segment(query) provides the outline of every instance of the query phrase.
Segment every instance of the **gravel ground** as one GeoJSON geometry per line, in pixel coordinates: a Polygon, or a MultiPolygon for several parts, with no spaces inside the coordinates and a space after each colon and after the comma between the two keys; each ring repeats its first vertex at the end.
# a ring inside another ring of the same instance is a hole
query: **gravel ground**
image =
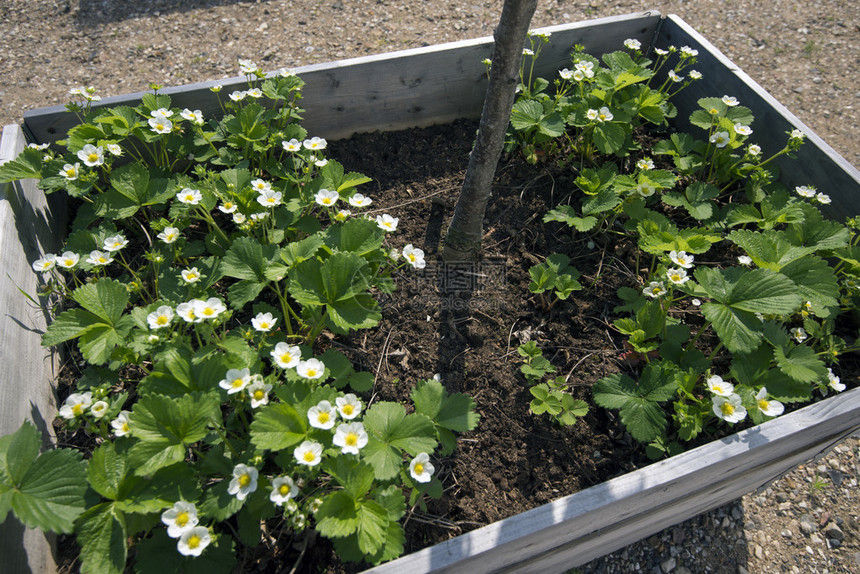
{"type": "MultiPolygon", "coordinates": [[[[65,103],[69,87],[94,84],[104,96],[145,90],[150,82],[170,86],[236,75],[238,57],[253,59],[266,69],[277,69],[490,35],[500,12],[501,0],[462,2],[451,0],[276,0],[249,2],[231,0],[0,0],[0,125],[20,122],[25,110],[65,103]]],[[[581,568],[583,572],[652,572],[659,573],[860,572],[860,502],[858,496],[860,440],[853,436],[823,459],[800,467],[759,494],[753,494],[667,530],[581,568]]],[[[860,51],[860,3],[855,0],[769,0],[675,0],[652,5],[663,13],[678,13],[852,163],[860,166],[860,51]]],[[[532,27],[640,11],[647,7],[631,1],[540,0],[532,27]]]]}

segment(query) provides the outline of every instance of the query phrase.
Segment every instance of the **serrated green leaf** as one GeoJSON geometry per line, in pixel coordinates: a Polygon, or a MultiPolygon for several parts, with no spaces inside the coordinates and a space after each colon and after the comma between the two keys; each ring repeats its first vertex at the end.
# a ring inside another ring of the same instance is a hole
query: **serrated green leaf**
{"type": "Polygon", "coordinates": [[[826,379],[828,374],[827,368],[823,361],[819,358],[813,349],[804,345],[797,345],[787,349],[778,346],[774,350],[774,358],[780,370],[787,376],[800,383],[813,383],[826,379]]]}
{"type": "Polygon", "coordinates": [[[127,475],[130,467],[128,458],[125,453],[118,453],[113,442],[107,441],[101,445],[94,451],[87,467],[87,478],[93,489],[104,497],[116,501],[120,496],[120,490],[127,475]]]}
{"type": "Polygon", "coordinates": [[[224,480],[205,491],[202,501],[199,506],[199,513],[204,516],[213,518],[214,520],[221,521],[225,520],[232,516],[242,508],[244,501],[240,501],[236,496],[228,493],[228,490],[230,481],[224,480]]]}
{"type": "Polygon", "coordinates": [[[762,338],[762,324],[754,313],[779,314],[790,314],[800,307],[801,301],[796,285],[786,277],[766,269],[757,269],[749,271],[738,268],[723,270],[702,267],[696,270],[695,277],[702,289],[715,301],[706,303],[702,307],[702,312],[712,325],[727,349],[734,353],[749,353],[755,350],[762,338]]]}
{"type": "Polygon", "coordinates": [[[378,503],[372,500],[365,500],[360,503],[358,507],[358,517],[357,539],[359,548],[365,555],[372,555],[380,551],[385,543],[385,536],[388,529],[389,520],[387,510],[378,503]]]}
{"type": "Polygon", "coordinates": [[[660,369],[655,369],[653,374],[646,376],[644,372],[639,384],[626,375],[614,374],[600,380],[593,386],[593,396],[596,403],[604,408],[619,409],[621,421],[634,439],[647,444],[663,434],[667,425],[665,414],[657,402],[671,398],[677,385],[674,381],[664,381],[656,374],[660,369]]]}
{"type": "Polygon", "coordinates": [[[41,179],[42,162],[44,154],[42,150],[27,147],[14,159],[7,162],[0,166],[0,183],[32,178],[37,179],[41,179]]]}
{"type": "MultiPolygon", "coordinates": [[[[29,527],[60,533],[70,533],[73,528],[73,522],[85,509],[84,495],[87,489],[85,465],[79,452],[68,449],[49,450],[36,458],[31,458],[31,463],[20,480],[14,484],[6,473],[0,473],[0,510],[6,510],[3,515],[11,508],[19,520],[29,527]]],[[[10,454],[8,449],[13,446],[11,440],[0,444],[7,449],[5,454],[6,464],[13,460],[14,475],[20,475],[23,469],[17,453],[10,454]]],[[[16,444],[29,452],[31,439],[19,439],[16,444]]],[[[33,434],[28,430],[23,433],[33,434]]]]}
{"type": "Polygon", "coordinates": [[[79,303],[82,307],[96,316],[109,325],[114,326],[118,323],[129,300],[129,294],[125,284],[105,277],[93,283],[88,283],[72,291],[72,298],[79,303]]]}
{"type": "Polygon", "coordinates": [[[606,154],[612,154],[621,149],[627,137],[627,132],[618,123],[602,123],[594,127],[593,136],[595,147],[602,152],[606,154]]]}
{"type": "Polygon", "coordinates": [[[142,396],[135,405],[130,416],[130,424],[133,436],[141,440],[130,449],[129,457],[137,475],[151,474],[159,469],[184,460],[186,447],[206,437],[209,424],[220,424],[220,402],[215,394],[196,394],[186,395],[178,399],[153,394],[142,396]]]}
{"type": "Polygon", "coordinates": [[[3,481],[8,480],[7,485],[11,486],[20,484],[33,462],[38,457],[41,444],[41,432],[30,422],[26,420],[15,433],[0,437],[0,476],[3,481]]]}
{"type": "Polygon", "coordinates": [[[840,289],[837,278],[833,270],[824,259],[813,256],[808,256],[785,265],[779,272],[792,280],[797,286],[801,300],[812,303],[812,310],[815,315],[824,318],[834,317],[838,313],[840,289]]]}
{"type": "Polygon", "coordinates": [[[280,257],[289,267],[313,257],[321,246],[324,244],[323,239],[318,235],[312,235],[302,240],[290,243],[283,248],[280,253],[280,257]]]}
{"type": "Polygon", "coordinates": [[[275,247],[270,245],[264,246],[252,238],[248,237],[241,237],[233,241],[222,261],[221,270],[225,276],[241,279],[265,282],[266,278],[265,274],[267,261],[272,260],[275,254],[275,247]]]}
{"type": "Polygon", "coordinates": [[[363,452],[365,460],[372,465],[378,479],[387,480],[397,475],[404,451],[414,456],[421,452],[431,452],[436,448],[435,427],[431,419],[421,414],[407,414],[403,406],[392,402],[379,402],[368,410],[364,418],[364,424],[369,436],[369,441],[363,452]]]}
{"type": "Polygon", "coordinates": [[[343,252],[353,253],[360,256],[365,256],[380,248],[384,242],[385,234],[372,220],[361,218],[352,218],[341,224],[333,225],[327,229],[324,241],[331,249],[343,252]]]}
{"type": "Polygon", "coordinates": [[[81,574],[89,572],[100,574],[120,574],[124,571],[127,553],[126,541],[127,535],[125,520],[123,513],[115,509],[112,503],[102,503],[88,510],[76,520],[75,529],[77,540],[81,547],[81,574]]]}
{"type": "Polygon", "coordinates": [[[261,449],[277,451],[299,443],[307,437],[307,425],[305,417],[301,416],[293,407],[285,403],[279,403],[261,407],[256,414],[250,428],[250,435],[252,444],[261,449]]]}
{"type": "Polygon", "coordinates": [[[370,490],[373,485],[374,479],[374,473],[373,469],[369,464],[341,456],[327,460],[324,466],[324,470],[331,475],[344,490],[348,494],[355,500],[358,501],[370,490]]]}
{"type": "Polygon", "coordinates": [[[331,538],[339,538],[348,536],[356,531],[359,525],[358,506],[353,498],[343,491],[336,491],[323,498],[323,502],[315,516],[318,531],[324,536],[331,538]]]}

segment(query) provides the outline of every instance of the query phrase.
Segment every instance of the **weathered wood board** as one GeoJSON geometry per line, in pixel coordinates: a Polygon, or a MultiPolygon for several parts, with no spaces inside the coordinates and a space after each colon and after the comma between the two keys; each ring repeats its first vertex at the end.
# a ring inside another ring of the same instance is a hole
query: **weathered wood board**
{"type": "Polygon", "coordinates": [[[860,388],[843,394],[625,475],[366,571],[370,574],[428,573],[543,572],[561,572],[623,547],[672,525],[730,501],[761,486],[833,446],[860,426],[860,388]]]}
{"type": "MultiPolygon", "coordinates": [[[[9,184],[0,184],[0,250],[3,276],[0,282],[0,310],[3,316],[0,322],[0,365],[4,366],[0,380],[0,436],[15,432],[25,420],[33,421],[45,437],[53,436],[52,423],[56,410],[53,384],[57,361],[54,353],[41,347],[40,338],[47,324],[47,314],[20,291],[35,297],[39,278],[30,265],[45,252],[55,252],[57,247],[56,229],[63,229],[65,220],[62,206],[50,206],[34,179],[9,184]]],[[[0,555],[3,561],[2,571],[11,573],[28,572],[39,574],[54,571],[55,567],[52,555],[53,537],[46,538],[40,531],[25,528],[10,514],[0,528],[0,555]]],[[[20,126],[5,126],[0,143],[0,164],[17,156],[26,144],[20,126]]]]}
{"type": "MultiPolygon", "coordinates": [[[[335,139],[348,137],[357,132],[387,131],[445,123],[460,118],[476,118],[480,116],[487,83],[486,68],[482,61],[492,55],[492,37],[481,38],[297,68],[293,70],[306,82],[301,103],[306,109],[302,123],[311,135],[335,139]]],[[[625,38],[637,38],[645,47],[651,43],[660,21],[659,12],[651,12],[613,17],[540,29],[552,33],[551,41],[542,54],[536,74],[555,78],[557,70],[569,65],[569,55],[575,43],[585,45],[591,52],[600,53],[620,49],[625,38]]],[[[160,93],[171,95],[173,107],[200,109],[205,118],[222,113],[217,97],[209,88],[221,84],[220,98],[226,102],[230,92],[248,88],[244,76],[226,79],[163,89],[160,93]]],[[[24,113],[24,126],[32,142],[44,143],[62,139],[78,119],[61,105],[24,113]]],[[[142,93],[104,98],[97,106],[136,105],[142,93]]]]}

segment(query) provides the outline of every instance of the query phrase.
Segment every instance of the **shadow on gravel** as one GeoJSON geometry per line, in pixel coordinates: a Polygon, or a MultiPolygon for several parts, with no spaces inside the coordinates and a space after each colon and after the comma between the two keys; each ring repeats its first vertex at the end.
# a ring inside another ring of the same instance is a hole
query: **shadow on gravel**
{"type": "MultiPolygon", "coordinates": [[[[253,3],[248,0],[79,0],[78,24],[82,27],[89,27],[112,22],[118,22],[131,18],[160,15],[175,12],[182,12],[215,7],[248,4],[253,3]]],[[[270,1],[268,0],[257,0],[257,3],[270,1]]]]}
{"type": "Polygon", "coordinates": [[[629,572],[638,572],[659,574],[670,572],[677,574],[706,573],[734,574],[748,572],[749,548],[753,545],[745,538],[744,527],[746,519],[742,502],[737,500],[676,525],[667,528],[649,537],[579,567],[575,572],[579,574],[625,574],[629,572]]]}

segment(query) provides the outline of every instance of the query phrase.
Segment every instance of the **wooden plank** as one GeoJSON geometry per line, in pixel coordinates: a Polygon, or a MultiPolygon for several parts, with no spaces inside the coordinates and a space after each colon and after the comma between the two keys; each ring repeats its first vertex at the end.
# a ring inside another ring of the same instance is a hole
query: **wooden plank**
{"type": "MultiPolygon", "coordinates": [[[[0,323],[0,362],[3,366],[3,375],[0,379],[0,436],[15,432],[25,419],[34,422],[45,437],[53,437],[52,421],[56,413],[53,383],[57,364],[56,357],[50,350],[41,348],[41,334],[47,326],[47,314],[24,296],[19,289],[35,297],[39,279],[30,264],[46,251],[56,252],[54,230],[63,228],[62,207],[51,208],[34,180],[25,180],[12,184],[0,184],[0,250],[2,254],[4,279],[0,284],[0,307],[4,316],[0,323]]],[[[10,515],[0,527],[0,554],[3,558],[3,572],[52,572],[56,567],[52,555],[55,536],[46,537],[41,531],[26,528],[10,515]]],[[[24,134],[18,125],[4,127],[0,147],[0,164],[17,156],[25,145],[24,134]]]]}
{"type": "Polygon", "coordinates": [[[662,24],[655,47],[682,46],[687,45],[699,51],[695,68],[704,74],[704,79],[694,82],[672,99],[680,111],[674,125],[703,139],[705,131],[688,123],[690,113],[699,107],[696,101],[703,97],[734,96],[745,106],[751,109],[755,117],[750,142],[761,145],[766,157],[782,149],[787,140],[787,133],[796,128],[807,134],[806,142],[792,160],[784,156],[775,161],[781,171],[782,181],[790,190],[799,185],[814,185],[834,201],[830,206],[822,206],[822,211],[837,220],[842,220],[846,214],[860,214],[860,172],[832,148],[819,136],[703,37],[676,15],[669,15],[662,24]]]}
{"type": "MultiPolygon", "coordinates": [[[[348,137],[356,132],[387,131],[445,123],[461,118],[477,118],[480,114],[486,89],[486,69],[481,60],[491,57],[492,37],[475,39],[303,67],[294,70],[306,83],[302,105],[307,109],[302,124],[311,134],[333,139],[348,137]]],[[[660,20],[659,11],[650,11],[540,29],[552,33],[549,44],[545,46],[536,73],[553,78],[559,69],[570,65],[569,55],[574,44],[584,44],[589,51],[597,54],[620,49],[625,38],[637,38],[645,45],[651,44],[660,20]]],[[[221,100],[234,90],[246,88],[248,83],[242,76],[165,89],[160,92],[171,96],[173,106],[200,109],[206,118],[220,113],[220,106],[210,87],[222,85],[221,100]]],[[[77,121],[62,105],[24,113],[25,128],[33,141],[44,143],[61,139],[77,121]]],[[[98,103],[98,107],[137,104],[142,92],[122,96],[108,97],[98,103]]]]}
{"type": "Polygon", "coordinates": [[[767,483],[801,463],[830,448],[860,427],[860,389],[854,389],[718,441],[700,447],[534,509],[366,571],[370,574],[395,574],[401,572],[443,572],[475,574],[486,572],[561,572],[618,549],[679,522],[732,500],[767,483]]]}

